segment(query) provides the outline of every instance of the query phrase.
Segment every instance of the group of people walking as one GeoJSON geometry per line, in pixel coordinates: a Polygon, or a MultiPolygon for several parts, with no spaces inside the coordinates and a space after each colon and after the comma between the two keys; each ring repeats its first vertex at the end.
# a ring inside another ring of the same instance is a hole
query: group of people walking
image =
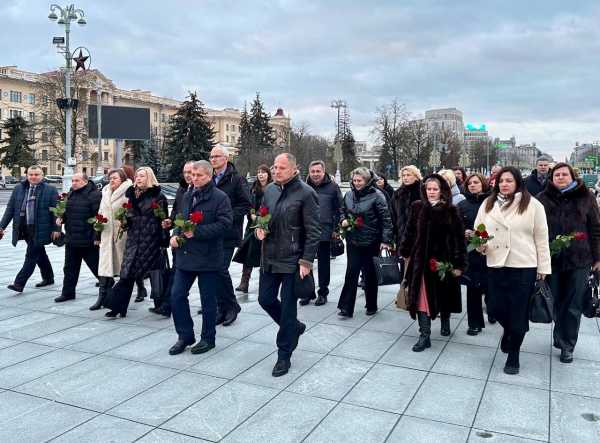
{"type": "Polygon", "coordinates": [[[171,210],[151,168],[122,168],[109,171],[109,182],[101,192],[83,173],[74,174],[70,193],[61,195],[44,181],[41,167],[29,167],[26,180],[15,188],[0,224],[0,238],[11,221],[13,246],[21,239],[27,242],[25,262],[9,289],[21,293],[37,264],[43,277],[37,288],[54,284],[54,275],[44,247],[50,243],[65,244],[65,260],[62,292],[55,302],[73,300],[83,260],[99,282],[99,296],[91,311],[107,307],[106,317],[126,317],[134,287],[138,286],[137,302],[146,296],[143,280],[149,273],[169,270],[167,248],[172,248],[172,269],[151,292],[154,299],[153,313],[173,318],[178,341],[168,350],[172,356],[184,352],[189,345],[195,355],[215,348],[216,325],[231,326],[240,311],[229,270],[232,259],[243,265],[241,280],[235,291],[247,294],[253,269],[260,266],[258,303],[279,326],[277,337],[278,357],[272,372],[273,376],[285,375],[291,366],[291,356],[307,326],[297,319],[297,305],[328,303],[332,247],[344,238],[348,264],[337,307],[341,318],[353,317],[361,273],[368,316],[378,312],[378,281],[373,258],[387,251],[401,258],[407,311],[418,322],[420,335],[412,350],[420,353],[431,346],[432,321],[439,317],[443,337],[451,334],[450,314],[462,312],[461,284],[466,286],[468,334],[476,337],[485,328],[482,299],[486,305],[489,323],[499,322],[503,329],[501,350],[508,354],[504,370],[509,374],[519,373],[519,350],[529,328],[528,305],[537,281],[548,279],[554,298],[554,345],[561,350],[561,362],[572,362],[590,272],[600,271],[600,214],[595,199],[570,165],[561,162],[549,170],[548,159],[540,157],[536,171],[526,181],[515,167],[496,168],[490,178],[458,168],[423,176],[416,166],[404,166],[399,173],[400,187],[395,191],[384,178],[361,166],[351,172],[350,189],[344,196],[320,159],[308,165],[308,177],[302,181],[293,154],[278,154],[272,166],[260,165],[251,188],[235,169],[225,148],[214,147],[208,161],[190,161],[184,165],[180,185],[171,210]],[[190,289],[196,280],[200,291],[202,324],[198,341],[188,299],[190,289]],[[558,236],[577,232],[578,237],[565,248],[551,253],[550,243],[558,236]],[[486,240],[467,253],[470,238],[481,235],[479,227],[484,225],[486,240]],[[316,258],[318,281],[314,285],[312,264],[316,258]]]}

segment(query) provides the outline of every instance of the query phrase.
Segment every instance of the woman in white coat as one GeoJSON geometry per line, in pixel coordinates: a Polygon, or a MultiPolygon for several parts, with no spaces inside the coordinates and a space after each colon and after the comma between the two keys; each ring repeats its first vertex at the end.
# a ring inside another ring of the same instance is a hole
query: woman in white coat
{"type": "Polygon", "coordinates": [[[509,354],[503,371],[508,374],[517,374],[519,370],[519,356],[520,348],[526,333],[529,329],[528,303],[530,296],[534,291],[536,279],[543,279],[551,273],[551,264],[547,220],[543,205],[529,194],[519,171],[513,167],[504,167],[499,173],[491,195],[483,203],[478,212],[475,225],[484,224],[492,239],[478,250],[485,255],[488,268],[488,286],[489,296],[488,313],[497,319],[504,329],[501,344],[501,351],[509,354]]]}
{"type": "Polygon", "coordinates": [[[115,212],[129,201],[124,192],[133,185],[122,169],[114,169],[109,172],[109,184],[104,187],[102,191],[102,199],[100,205],[99,213],[109,219],[100,235],[99,246],[100,244],[98,273],[100,281],[99,295],[95,304],[90,307],[90,310],[97,310],[101,308],[104,300],[108,291],[114,284],[114,276],[119,275],[127,236],[126,230],[119,239],[120,222],[115,219],[115,212]]]}

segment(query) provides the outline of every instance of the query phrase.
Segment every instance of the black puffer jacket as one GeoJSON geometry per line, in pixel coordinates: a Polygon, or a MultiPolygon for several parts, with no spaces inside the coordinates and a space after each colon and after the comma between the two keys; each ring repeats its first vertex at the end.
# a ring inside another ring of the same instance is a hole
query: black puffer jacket
{"type": "Polygon", "coordinates": [[[331,178],[327,173],[322,182],[318,185],[314,184],[309,176],[306,180],[307,184],[313,188],[317,194],[319,201],[320,222],[322,230],[320,240],[323,241],[331,241],[332,234],[340,219],[340,210],[342,202],[342,195],[339,186],[331,178]]]}
{"type": "Polygon", "coordinates": [[[127,237],[121,270],[120,274],[121,278],[137,278],[143,276],[149,271],[159,269],[161,262],[161,255],[160,248],[168,246],[168,233],[161,226],[161,221],[155,214],[151,206],[155,201],[167,215],[168,207],[167,200],[158,185],[146,190],[137,198],[135,194],[135,188],[131,187],[126,191],[125,195],[132,204],[132,208],[127,211],[127,237]]]}
{"type": "Polygon", "coordinates": [[[295,273],[300,263],[311,266],[317,252],[321,231],[319,220],[319,206],[316,192],[296,175],[287,183],[283,185],[272,183],[266,187],[262,204],[267,207],[272,216],[269,226],[269,232],[262,244],[262,260],[261,269],[266,272],[277,273],[295,273]]]}
{"type": "Polygon", "coordinates": [[[543,205],[546,212],[550,241],[562,234],[569,234],[573,232],[584,232],[589,236],[587,240],[573,241],[568,249],[564,250],[552,257],[552,269],[553,273],[588,267],[600,260],[600,216],[596,200],[581,179],[577,179],[577,186],[573,189],[563,193],[549,181],[545,190],[536,197],[543,205]]]}
{"type": "Polygon", "coordinates": [[[228,163],[224,175],[217,184],[217,188],[226,193],[229,198],[233,212],[233,228],[229,230],[225,233],[224,242],[224,248],[230,248],[238,247],[241,243],[244,218],[247,215],[251,208],[250,196],[246,179],[239,174],[232,163],[228,163]]]}
{"type": "Polygon", "coordinates": [[[91,224],[88,223],[88,219],[95,216],[98,212],[102,197],[102,193],[96,187],[93,182],[89,181],[85,186],[77,190],[72,189],[69,193],[65,212],[63,218],[65,229],[65,241],[67,245],[80,247],[91,246],[96,238],[96,234],[91,224]]]}
{"type": "Polygon", "coordinates": [[[347,241],[356,246],[369,246],[375,244],[384,243],[391,244],[393,240],[393,230],[390,212],[383,192],[376,187],[373,178],[358,192],[351,183],[352,189],[345,194],[343,201],[343,209],[344,217],[351,215],[355,217],[362,216],[365,225],[359,229],[355,229],[348,232],[347,241]]]}
{"type": "Polygon", "coordinates": [[[394,227],[395,244],[400,246],[410,215],[411,204],[415,201],[420,200],[421,196],[421,182],[418,180],[410,185],[404,185],[394,192],[391,199],[391,214],[394,227]]]}
{"type": "MultiPolygon", "coordinates": [[[[471,251],[468,255],[468,267],[463,280],[464,284],[479,288],[485,292],[487,289],[487,268],[485,256],[475,251],[471,251]]],[[[457,205],[465,229],[471,230],[475,229],[474,224],[477,214],[482,203],[491,194],[487,193],[473,194],[467,191],[464,193],[465,199],[457,205]]]]}

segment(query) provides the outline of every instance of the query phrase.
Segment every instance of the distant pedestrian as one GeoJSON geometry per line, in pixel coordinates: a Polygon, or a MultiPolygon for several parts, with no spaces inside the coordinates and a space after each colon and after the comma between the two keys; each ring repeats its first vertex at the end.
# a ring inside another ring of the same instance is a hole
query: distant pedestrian
{"type": "Polygon", "coordinates": [[[444,178],[448,184],[451,190],[452,198],[452,205],[456,206],[465,199],[465,198],[458,186],[456,178],[453,171],[448,169],[442,169],[438,174],[444,178]]]}
{"type": "Polygon", "coordinates": [[[548,174],[550,167],[550,163],[552,159],[548,155],[543,155],[538,157],[536,161],[536,168],[532,172],[526,179],[526,187],[530,194],[535,197],[541,192],[545,189],[548,179],[548,174]]]}
{"type": "Polygon", "coordinates": [[[421,199],[421,186],[422,174],[416,166],[410,165],[402,168],[400,172],[401,187],[394,192],[391,199],[391,212],[394,229],[394,238],[397,249],[401,243],[410,215],[411,206],[413,202],[421,199]]]}
{"type": "Polygon", "coordinates": [[[459,166],[453,166],[452,170],[456,178],[456,184],[462,194],[466,193],[466,187],[465,182],[467,178],[467,173],[466,171],[463,167],[459,166]]]}

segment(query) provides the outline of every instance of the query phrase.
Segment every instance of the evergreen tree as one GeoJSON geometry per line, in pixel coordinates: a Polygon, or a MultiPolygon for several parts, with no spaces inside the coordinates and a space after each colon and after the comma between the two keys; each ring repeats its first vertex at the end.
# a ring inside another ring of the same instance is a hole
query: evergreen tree
{"type": "Polygon", "coordinates": [[[3,130],[8,136],[0,141],[4,145],[0,147],[0,164],[6,167],[12,171],[13,176],[18,177],[21,175],[21,168],[27,168],[35,163],[34,154],[34,150],[31,146],[32,142],[29,136],[31,130],[30,126],[21,116],[6,119],[2,126],[3,130]]]}
{"type": "Polygon", "coordinates": [[[177,182],[181,176],[181,172],[186,161],[193,160],[208,160],[211,149],[214,145],[213,140],[215,133],[203,104],[197,97],[197,93],[189,93],[189,99],[183,102],[172,120],[166,139],[166,159],[168,163],[168,180],[177,182]]]}
{"type": "Polygon", "coordinates": [[[127,142],[127,147],[132,157],[134,169],[142,166],[146,166],[146,160],[147,142],[143,140],[135,140],[127,142]]]}
{"type": "Polygon", "coordinates": [[[351,171],[359,166],[360,166],[356,156],[355,145],[355,140],[351,131],[348,127],[342,137],[342,153],[343,157],[342,168],[341,174],[343,179],[349,179],[351,171]]]}
{"type": "Polygon", "coordinates": [[[260,98],[259,92],[256,97],[251,106],[251,111],[249,119],[249,123],[256,142],[259,149],[264,150],[272,149],[275,139],[273,133],[273,129],[270,125],[270,117],[264,110],[264,106],[260,98]]]}
{"type": "Polygon", "coordinates": [[[378,161],[378,170],[384,172],[388,175],[393,172],[394,166],[394,159],[392,154],[392,150],[388,144],[384,143],[382,147],[378,161]]]}

